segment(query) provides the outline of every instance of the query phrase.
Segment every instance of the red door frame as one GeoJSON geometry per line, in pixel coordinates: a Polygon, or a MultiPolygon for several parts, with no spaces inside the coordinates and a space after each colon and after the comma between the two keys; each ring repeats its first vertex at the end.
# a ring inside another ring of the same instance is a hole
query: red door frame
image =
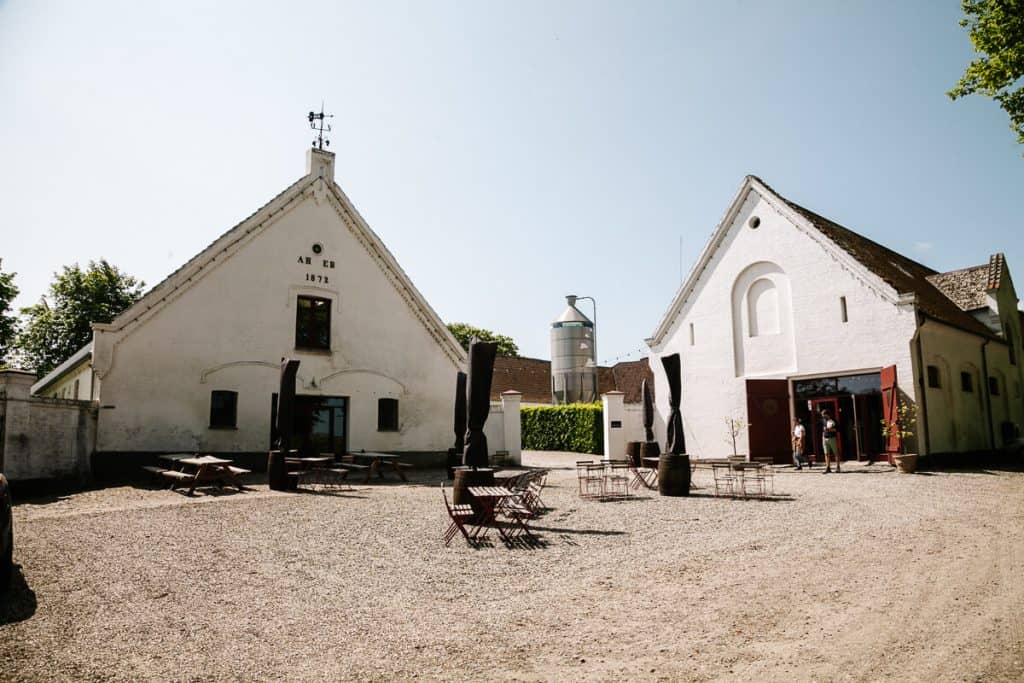
{"type": "Polygon", "coordinates": [[[841,417],[839,409],[839,398],[833,397],[831,398],[825,398],[811,399],[812,436],[816,441],[816,451],[820,450],[823,458],[825,453],[822,438],[822,430],[823,426],[820,420],[820,414],[822,409],[828,409],[837,426],[837,437],[836,435],[840,462],[843,458],[843,448],[841,434],[839,427],[841,417]]]}
{"type": "MultiPolygon", "coordinates": [[[[897,414],[898,408],[898,390],[896,365],[881,368],[880,379],[883,407],[883,417],[886,423],[890,423],[897,414]]],[[[890,465],[896,465],[892,455],[900,453],[900,438],[898,434],[893,434],[885,441],[885,447],[887,454],[887,459],[890,465]]]]}

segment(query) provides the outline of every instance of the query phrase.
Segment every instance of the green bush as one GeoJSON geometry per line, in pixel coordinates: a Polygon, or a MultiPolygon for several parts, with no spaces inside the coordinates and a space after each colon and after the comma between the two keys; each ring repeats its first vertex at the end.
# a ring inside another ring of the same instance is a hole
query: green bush
{"type": "Polygon", "coordinates": [[[532,450],[552,450],[596,454],[603,453],[603,430],[602,407],[600,403],[592,404],[574,404],[557,406],[525,407],[521,409],[521,426],[522,448],[532,450]]]}

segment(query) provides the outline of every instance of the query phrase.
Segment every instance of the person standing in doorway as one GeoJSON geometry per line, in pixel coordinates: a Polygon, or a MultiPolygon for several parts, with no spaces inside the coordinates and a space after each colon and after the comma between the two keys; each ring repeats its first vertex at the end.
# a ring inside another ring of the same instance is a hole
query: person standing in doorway
{"type": "Polygon", "coordinates": [[[792,440],[793,460],[797,470],[801,470],[804,462],[810,467],[810,463],[804,455],[805,441],[805,429],[798,417],[793,422],[792,440]]]}
{"type": "Polygon", "coordinates": [[[841,472],[841,463],[839,454],[836,423],[827,410],[823,410],[821,414],[823,424],[822,439],[826,468],[823,473],[831,473],[831,460],[834,459],[836,466],[836,473],[841,472]]]}

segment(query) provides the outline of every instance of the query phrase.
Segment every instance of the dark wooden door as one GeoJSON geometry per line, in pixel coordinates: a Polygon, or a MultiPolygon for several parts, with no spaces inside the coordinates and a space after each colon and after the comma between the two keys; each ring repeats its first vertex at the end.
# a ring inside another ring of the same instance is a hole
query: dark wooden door
{"type": "Polygon", "coordinates": [[[751,460],[784,464],[792,461],[792,450],[790,437],[791,427],[789,404],[788,380],[746,380],[749,454],[751,460]]]}
{"type": "MultiPolygon", "coordinates": [[[[883,418],[888,425],[898,413],[898,392],[896,366],[892,365],[881,369],[880,374],[880,379],[883,408],[883,418]]],[[[885,447],[890,465],[894,463],[892,455],[900,453],[900,440],[898,434],[892,434],[885,442],[885,447]]]]}

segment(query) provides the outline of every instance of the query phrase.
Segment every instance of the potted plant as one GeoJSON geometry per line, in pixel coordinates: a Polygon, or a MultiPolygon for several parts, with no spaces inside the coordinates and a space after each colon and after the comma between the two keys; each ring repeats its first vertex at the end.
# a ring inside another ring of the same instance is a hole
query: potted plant
{"type": "Polygon", "coordinates": [[[743,430],[750,426],[745,420],[735,415],[724,418],[727,436],[726,443],[731,443],[732,449],[732,459],[735,459],[746,456],[738,456],[736,444],[737,437],[743,433],[743,430]]]}
{"type": "Polygon", "coordinates": [[[904,473],[912,473],[916,470],[919,454],[906,452],[906,439],[914,436],[914,428],[917,417],[917,406],[901,400],[896,410],[889,421],[881,420],[883,437],[888,440],[895,437],[899,440],[900,454],[893,457],[899,470],[904,473]]]}

